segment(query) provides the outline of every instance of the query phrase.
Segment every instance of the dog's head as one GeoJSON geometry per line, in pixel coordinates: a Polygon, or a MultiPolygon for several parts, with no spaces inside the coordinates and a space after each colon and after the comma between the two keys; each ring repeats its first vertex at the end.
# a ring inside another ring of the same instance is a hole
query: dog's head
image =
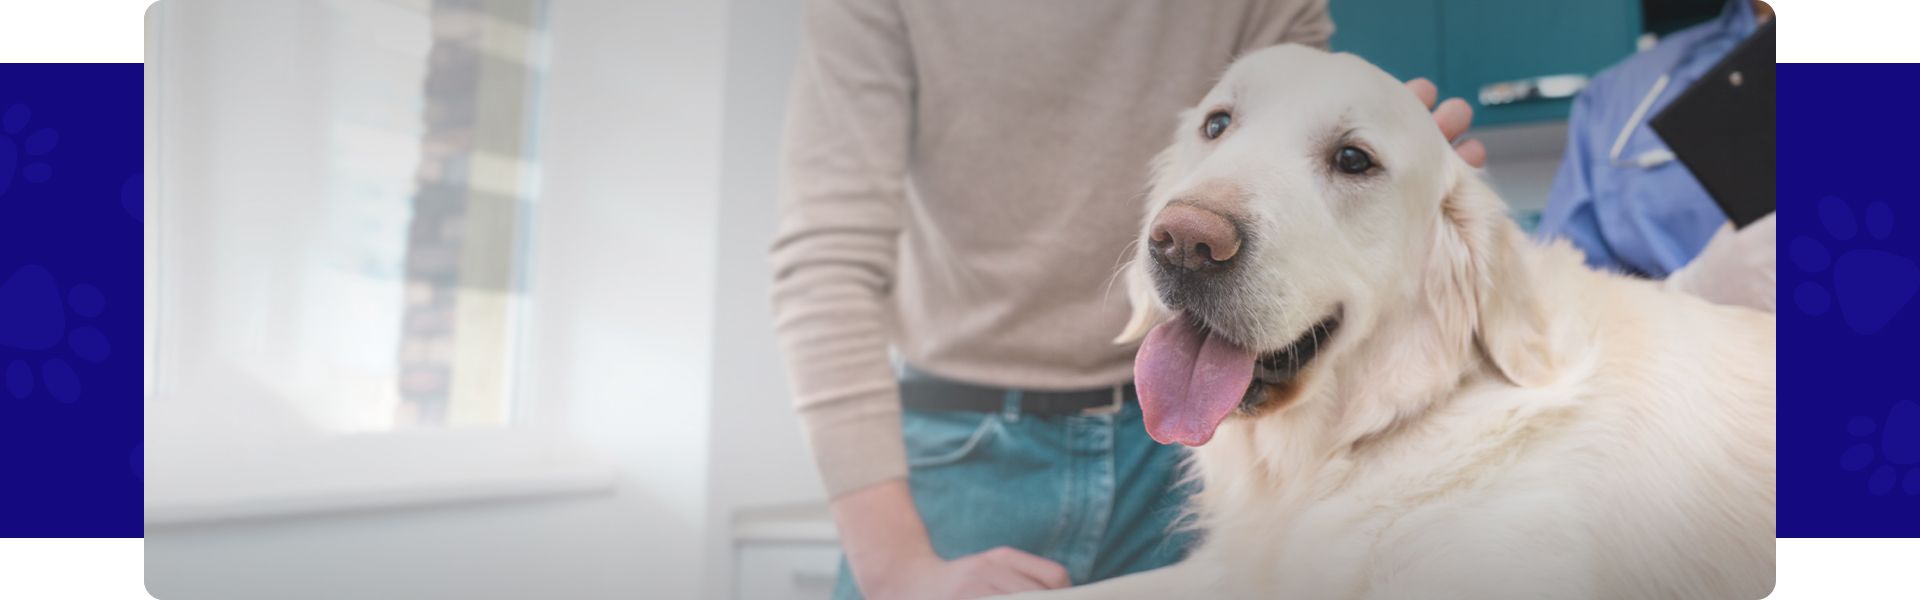
{"type": "MultiPolygon", "coordinates": [[[[1235,62],[1201,103],[1183,114],[1172,145],[1159,157],[1137,255],[1127,273],[1135,314],[1120,340],[1144,339],[1135,374],[1151,434],[1162,442],[1205,444],[1223,419],[1285,402],[1362,340],[1387,333],[1381,325],[1411,311],[1425,311],[1458,351],[1470,354],[1476,341],[1499,370],[1517,381],[1534,375],[1525,335],[1504,335],[1531,328],[1527,317],[1489,285],[1503,268],[1494,248],[1505,208],[1443,137],[1426,108],[1405,85],[1358,57],[1297,46],[1279,46],[1251,54],[1235,62]]],[[[1372,365],[1384,373],[1406,365],[1372,365]]]]}

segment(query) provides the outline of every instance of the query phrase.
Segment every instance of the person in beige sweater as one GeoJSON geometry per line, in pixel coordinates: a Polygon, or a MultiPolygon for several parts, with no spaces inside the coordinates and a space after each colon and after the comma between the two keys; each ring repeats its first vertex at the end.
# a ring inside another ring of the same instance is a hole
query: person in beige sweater
{"type": "MultiPolygon", "coordinates": [[[[1142,199],[1153,155],[1169,141],[1176,114],[1202,96],[1236,55],[1287,41],[1324,47],[1333,31],[1324,0],[1052,0],[1047,2],[904,0],[809,0],[805,39],[789,99],[777,239],[772,248],[774,309],[791,387],[831,502],[846,556],[837,597],[964,597],[1062,587],[1162,566],[1182,557],[1187,537],[1172,530],[1187,492],[1175,473],[1180,450],[1147,439],[1130,383],[1135,347],[1112,344],[1129,310],[1113,279],[1143,216],[1142,199]]],[[[1450,138],[1465,130],[1471,114],[1464,103],[1451,99],[1435,115],[1450,138]]],[[[1470,141],[1460,151],[1478,165],[1485,151],[1470,141]]],[[[1431,104],[1434,86],[1418,79],[1409,84],[1431,104]]]]}

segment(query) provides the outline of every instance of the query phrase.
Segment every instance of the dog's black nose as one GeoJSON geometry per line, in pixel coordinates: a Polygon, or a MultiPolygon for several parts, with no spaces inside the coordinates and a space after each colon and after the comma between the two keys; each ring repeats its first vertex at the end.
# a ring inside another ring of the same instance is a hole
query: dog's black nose
{"type": "Polygon", "coordinates": [[[1186,204],[1175,204],[1163,208],[1152,223],[1148,240],[1150,253],[1156,261],[1166,266],[1195,271],[1227,263],[1240,251],[1241,239],[1238,228],[1226,217],[1217,212],[1186,204]]]}

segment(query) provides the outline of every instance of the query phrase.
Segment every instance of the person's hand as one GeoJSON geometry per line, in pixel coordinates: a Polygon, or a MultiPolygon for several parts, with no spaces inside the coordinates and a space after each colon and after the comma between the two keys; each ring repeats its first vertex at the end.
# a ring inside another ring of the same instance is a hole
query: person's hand
{"type": "Polygon", "coordinates": [[[891,565],[887,573],[870,581],[861,581],[862,593],[873,600],[955,600],[1063,588],[1071,585],[1066,569],[1056,562],[1009,547],[1001,547],[948,561],[930,553],[919,557],[903,559],[891,565]]]}
{"type": "Polygon", "coordinates": [[[1775,312],[1776,273],[1776,236],[1775,215],[1769,214],[1743,228],[1735,230],[1730,223],[1722,226],[1705,247],[1693,260],[1669,276],[1663,284],[1666,289],[1694,295],[1718,304],[1745,306],[1769,312],[1775,312]]]}
{"type": "Polygon", "coordinates": [[[1485,166],[1487,156],[1485,147],[1480,141],[1472,139],[1461,141],[1460,137],[1470,126],[1473,114],[1470,105],[1462,99],[1453,98],[1434,106],[1438,96],[1437,86],[1425,78],[1416,78],[1406,82],[1406,86],[1415,93],[1424,105],[1432,109],[1435,121],[1447,139],[1455,144],[1455,150],[1465,161],[1476,168],[1485,166]]]}
{"type": "Polygon", "coordinates": [[[857,585],[867,598],[882,600],[958,599],[1056,589],[1071,585],[1065,568],[1052,561],[1005,546],[949,561],[936,555],[905,480],[895,479],[837,496],[830,504],[846,557],[857,585]]]}

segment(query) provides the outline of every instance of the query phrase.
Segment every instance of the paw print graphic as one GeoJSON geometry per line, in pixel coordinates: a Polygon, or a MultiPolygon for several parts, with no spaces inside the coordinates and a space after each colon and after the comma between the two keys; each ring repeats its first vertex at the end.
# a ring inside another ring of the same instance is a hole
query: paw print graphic
{"type": "Polygon", "coordinates": [[[52,274],[42,266],[27,264],[0,282],[0,351],[12,350],[26,355],[8,360],[0,373],[0,381],[12,398],[23,399],[32,395],[37,383],[55,400],[68,403],[77,401],[81,394],[81,383],[74,366],[63,355],[69,354],[87,363],[100,363],[111,355],[111,347],[107,338],[99,329],[88,325],[69,326],[69,315],[78,320],[96,317],[104,311],[105,297],[97,287],[85,284],[75,285],[63,295],[52,274]],[[67,353],[57,351],[64,342],[67,353]]]}
{"type": "Polygon", "coordinates": [[[1884,420],[1879,422],[1866,417],[1854,417],[1847,426],[1849,434],[1860,441],[1843,452],[1840,466],[1851,473],[1874,467],[1868,475],[1867,488],[1872,495],[1885,495],[1893,489],[1897,480],[1905,495],[1920,495],[1920,468],[1910,467],[1920,462],[1920,405],[1910,401],[1900,401],[1892,406],[1884,420]],[[1875,432],[1879,434],[1878,444],[1872,443],[1875,432]]]}
{"type": "Polygon", "coordinates": [[[1892,211],[1885,202],[1876,201],[1866,204],[1863,220],[1846,201],[1835,197],[1821,198],[1817,208],[1827,242],[1808,236],[1797,237],[1788,244],[1789,259],[1809,278],[1794,289],[1794,304],[1806,315],[1818,317],[1837,307],[1841,320],[1854,332],[1867,336],[1879,331],[1906,306],[1920,288],[1920,265],[1910,258],[1861,245],[1887,239],[1895,225],[1892,211]]]}
{"type": "Polygon", "coordinates": [[[35,185],[51,178],[52,167],[42,160],[58,143],[60,134],[53,128],[43,128],[27,131],[32,110],[24,104],[15,104],[0,113],[0,197],[4,197],[14,185],[16,178],[35,185]]]}

